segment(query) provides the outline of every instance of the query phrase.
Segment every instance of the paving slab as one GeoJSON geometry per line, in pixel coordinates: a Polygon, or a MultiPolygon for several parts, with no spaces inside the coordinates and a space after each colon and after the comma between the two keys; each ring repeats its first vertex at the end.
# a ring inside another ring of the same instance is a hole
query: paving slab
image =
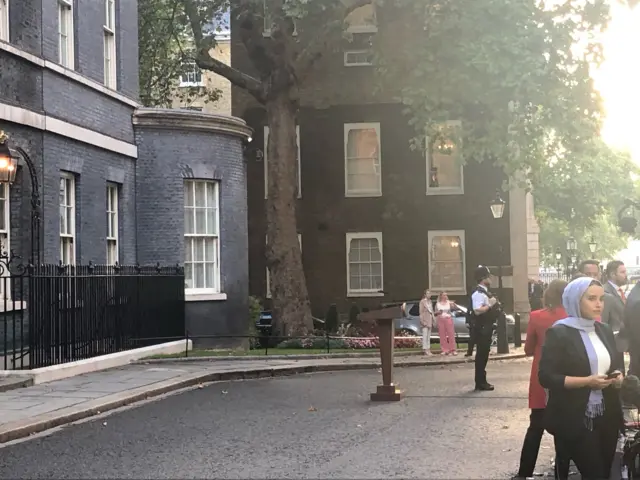
{"type": "MultiPolygon", "coordinates": [[[[264,358],[259,360],[242,361],[210,361],[203,359],[199,361],[170,363],[166,362],[160,367],[154,364],[135,364],[38,385],[0,394],[0,444],[10,441],[155,396],[177,390],[210,382],[283,376],[304,373],[380,368],[380,360],[376,358],[321,358],[317,359],[297,358],[288,360],[264,358]]],[[[463,357],[429,357],[416,356],[398,358],[395,363],[397,367],[428,367],[441,368],[462,364],[469,364],[470,360],[463,357]]],[[[492,355],[491,361],[504,361],[525,357],[521,350],[505,355],[492,355]]]]}

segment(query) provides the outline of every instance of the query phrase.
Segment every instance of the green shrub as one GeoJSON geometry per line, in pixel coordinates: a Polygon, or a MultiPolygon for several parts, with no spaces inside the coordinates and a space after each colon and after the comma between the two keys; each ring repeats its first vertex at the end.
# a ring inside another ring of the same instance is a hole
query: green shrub
{"type": "Polygon", "coordinates": [[[356,303],[352,303],[349,313],[349,322],[351,325],[355,325],[359,322],[358,318],[359,312],[360,314],[360,309],[356,303]]]}
{"type": "MultiPolygon", "coordinates": [[[[294,338],[288,339],[283,341],[277,345],[277,349],[327,349],[327,339],[324,337],[318,336],[320,337],[294,338]]],[[[341,339],[329,339],[329,350],[343,349],[346,348],[346,342],[341,339]]]]}

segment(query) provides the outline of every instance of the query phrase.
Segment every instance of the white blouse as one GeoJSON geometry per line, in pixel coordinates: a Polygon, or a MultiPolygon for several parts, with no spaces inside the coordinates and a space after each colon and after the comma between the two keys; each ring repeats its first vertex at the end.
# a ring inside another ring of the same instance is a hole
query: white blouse
{"type": "Polygon", "coordinates": [[[600,375],[606,375],[611,365],[611,358],[609,352],[596,332],[593,331],[588,333],[589,338],[592,344],[596,354],[598,361],[598,371],[594,373],[600,375]]]}

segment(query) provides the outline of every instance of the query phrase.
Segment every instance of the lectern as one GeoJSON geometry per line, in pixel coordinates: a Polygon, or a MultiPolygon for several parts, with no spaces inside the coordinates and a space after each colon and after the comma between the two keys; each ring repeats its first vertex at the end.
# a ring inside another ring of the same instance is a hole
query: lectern
{"type": "Polygon", "coordinates": [[[358,320],[365,322],[376,321],[379,340],[380,352],[382,371],[382,385],[378,385],[376,393],[371,393],[370,397],[371,401],[400,401],[404,396],[404,392],[398,389],[393,382],[394,353],[394,320],[403,316],[401,307],[397,306],[374,311],[359,313],[358,320]]]}

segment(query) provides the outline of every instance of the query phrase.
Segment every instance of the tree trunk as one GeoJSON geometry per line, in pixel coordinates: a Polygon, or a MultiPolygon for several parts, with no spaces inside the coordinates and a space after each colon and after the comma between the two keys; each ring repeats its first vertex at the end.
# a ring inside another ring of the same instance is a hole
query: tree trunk
{"type": "Polygon", "coordinates": [[[298,239],[296,218],[297,178],[296,109],[286,90],[282,93],[273,95],[267,100],[266,105],[269,133],[267,149],[267,160],[268,192],[266,204],[267,232],[267,266],[270,272],[270,283],[275,334],[284,336],[309,334],[313,329],[313,324],[305,276],[303,271],[301,250],[298,239]]]}

